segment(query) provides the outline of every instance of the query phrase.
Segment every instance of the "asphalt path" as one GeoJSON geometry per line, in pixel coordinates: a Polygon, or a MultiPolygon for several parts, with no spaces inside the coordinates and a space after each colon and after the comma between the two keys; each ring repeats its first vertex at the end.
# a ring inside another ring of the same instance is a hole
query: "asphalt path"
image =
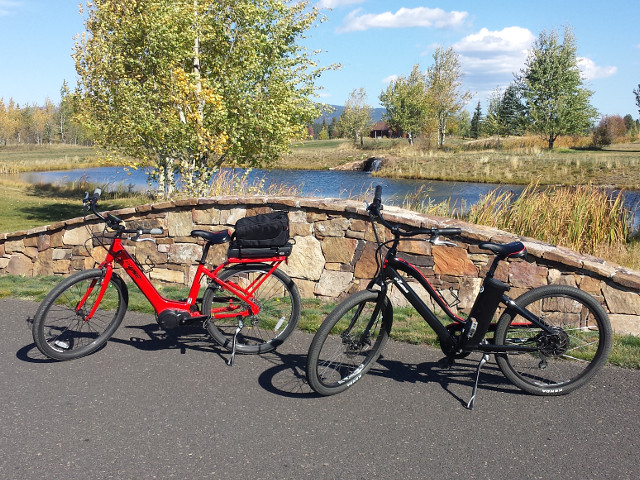
{"type": "Polygon", "coordinates": [[[39,354],[32,341],[29,321],[38,306],[32,302],[2,298],[0,308],[3,329],[0,344],[0,479],[385,479],[639,479],[640,372],[606,366],[590,384],[564,397],[538,397],[522,393],[508,383],[493,362],[483,372],[475,410],[469,411],[464,407],[470,396],[476,356],[458,362],[450,372],[438,364],[442,357],[439,350],[390,342],[373,370],[347,392],[330,397],[314,396],[304,379],[305,356],[312,336],[298,331],[275,353],[261,356],[238,356],[234,367],[224,364],[228,354],[214,345],[200,327],[181,330],[179,337],[168,337],[157,328],[153,316],[128,313],[117,333],[102,350],[84,358],[66,362],[50,362],[39,354]]]}

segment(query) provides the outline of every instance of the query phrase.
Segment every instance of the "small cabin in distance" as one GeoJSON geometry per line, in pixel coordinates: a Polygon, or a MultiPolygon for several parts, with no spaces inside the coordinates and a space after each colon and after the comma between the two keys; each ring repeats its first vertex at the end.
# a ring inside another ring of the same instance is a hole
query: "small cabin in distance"
{"type": "Polygon", "coordinates": [[[392,136],[392,131],[390,126],[386,122],[382,121],[378,121],[371,127],[370,134],[370,138],[380,138],[384,137],[389,138],[392,136]]]}

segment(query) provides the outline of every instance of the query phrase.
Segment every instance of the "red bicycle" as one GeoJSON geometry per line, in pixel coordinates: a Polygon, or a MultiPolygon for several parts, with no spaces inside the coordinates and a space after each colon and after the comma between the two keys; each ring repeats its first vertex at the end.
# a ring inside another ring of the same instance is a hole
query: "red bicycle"
{"type": "Polygon", "coordinates": [[[194,279],[185,300],[173,300],[163,297],[145,275],[143,265],[124,248],[123,240],[154,241],[141,235],[161,235],[164,229],[125,228],[124,221],[109,213],[101,214],[96,210],[100,192],[98,188],[93,195],[85,194],[83,201],[85,212],[91,212],[105,222],[104,232],[112,232],[105,260],[95,268],[76,273],[64,279],[47,294],[35,314],[32,332],[36,346],[47,357],[57,360],[75,359],[92,353],[101,348],[114,333],[122,321],[128,306],[128,288],[122,277],[114,270],[114,264],[120,265],[153,306],[158,324],[166,330],[200,321],[214,340],[232,352],[228,364],[232,366],[236,353],[253,354],[271,351],[283,342],[297,326],[300,313],[300,296],[295,283],[278,267],[291,253],[293,243],[267,247],[237,248],[228,229],[215,232],[193,230],[190,234],[205,241],[194,279]],[[211,245],[231,242],[227,260],[211,270],[204,263],[211,245]],[[205,277],[209,281],[201,298],[199,294],[205,277]]]}

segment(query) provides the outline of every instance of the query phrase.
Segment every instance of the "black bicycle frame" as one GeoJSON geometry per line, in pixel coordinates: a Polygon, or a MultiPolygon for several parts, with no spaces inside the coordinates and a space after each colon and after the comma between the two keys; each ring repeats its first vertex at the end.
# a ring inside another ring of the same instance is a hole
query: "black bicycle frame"
{"type": "MultiPolygon", "coordinates": [[[[372,288],[376,284],[381,286],[382,292],[386,294],[387,284],[385,280],[389,280],[395,284],[403,295],[435,332],[439,339],[442,351],[447,355],[452,355],[466,351],[481,351],[487,353],[526,352],[535,352],[539,348],[520,345],[496,345],[488,343],[482,341],[487,331],[495,310],[489,312],[489,317],[481,319],[479,328],[478,335],[473,334],[468,336],[464,333],[458,337],[453,336],[446,327],[407,282],[397,271],[404,272],[419,282],[442,309],[448,317],[454,321],[468,326],[471,319],[463,319],[454,314],[449,306],[421,272],[412,265],[404,260],[393,255],[387,254],[381,269],[377,276],[371,281],[368,288],[372,288]]],[[[553,333],[553,329],[542,320],[517,304],[503,292],[496,304],[503,304],[510,310],[549,333],[553,333]]],[[[381,309],[381,302],[385,295],[381,295],[375,310],[381,309]]],[[[489,281],[499,282],[492,277],[486,277],[484,285],[489,281]]]]}

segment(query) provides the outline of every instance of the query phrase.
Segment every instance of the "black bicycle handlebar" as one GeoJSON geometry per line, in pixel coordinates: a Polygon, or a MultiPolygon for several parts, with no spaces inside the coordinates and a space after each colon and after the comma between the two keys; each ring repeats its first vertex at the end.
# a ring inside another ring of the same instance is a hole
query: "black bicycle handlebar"
{"type": "Polygon", "coordinates": [[[97,209],[97,202],[101,195],[101,188],[96,188],[93,195],[89,196],[89,192],[85,192],[83,200],[84,207],[89,210],[106,223],[109,228],[123,234],[135,234],[139,236],[145,234],[156,235],[160,235],[164,233],[164,229],[162,227],[147,229],[138,228],[134,229],[126,229],[123,224],[124,222],[119,218],[111,213],[101,214],[97,209]]]}
{"type": "Polygon", "coordinates": [[[371,216],[377,217],[383,225],[394,233],[400,236],[407,236],[428,235],[437,236],[441,235],[448,236],[458,235],[462,232],[462,228],[456,227],[432,228],[407,230],[402,227],[392,225],[383,218],[381,211],[383,207],[381,202],[382,190],[382,186],[378,184],[375,188],[373,202],[367,208],[371,216]]]}

